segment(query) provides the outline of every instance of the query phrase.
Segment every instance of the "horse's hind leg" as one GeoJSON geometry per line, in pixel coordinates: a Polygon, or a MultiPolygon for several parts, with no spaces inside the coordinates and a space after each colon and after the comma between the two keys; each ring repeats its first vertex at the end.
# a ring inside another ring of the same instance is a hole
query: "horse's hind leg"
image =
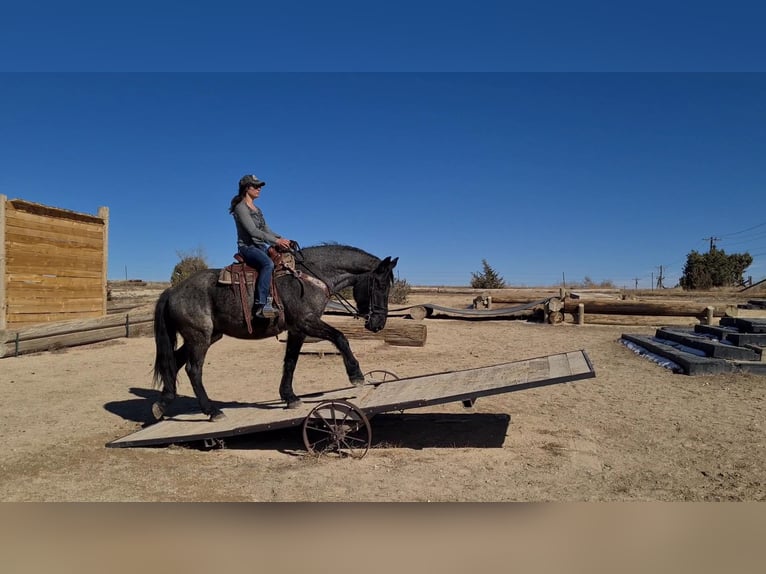
{"type": "Polygon", "coordinates": [[[187,340],[185,344],[188,348],[186,366],[186,371],[196,396],[199,402],[201,410],[207,415],[211,421],[215,421],[225,418],[224,413],[214,405],[207,395],[202,382],[202,373],[205,357],[210,345],[221,337],[219,336],[204,340],[187,340]]]}
{"type": "Polygon", "coordinates": [[[296,408],[302,404],[301,400],[294,393],[292,384],[294,372],[301,349],[306,337],[304,334],[296,332],[288,332],[287,344],[284,358],[282,379],[280,384],[279,391],[280,396],[286,403],[288,409],[296,408]]]}
{"type": "Polygon", "coordinates": [[[178,372],[187,360],[187,346],[184,344],[178,349],[174,351],[174,362],[175,366],[172,377],[167,378],[163,383],[160,399],[152,405],[152,413],[154,417],[158,421],[162,419],[169,406],[177,396],[177,388],[176,381],[178,372]]]}

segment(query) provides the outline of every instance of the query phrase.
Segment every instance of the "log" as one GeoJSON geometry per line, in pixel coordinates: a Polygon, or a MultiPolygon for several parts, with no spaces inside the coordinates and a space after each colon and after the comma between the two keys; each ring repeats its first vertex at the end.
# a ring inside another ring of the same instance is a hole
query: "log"
{"type": "Polygon", "coordinates": [[[154,305],[134,309],[127,313],[114,314],[88,319],[70,320],[19,328],[21,329],[0,331],[0,344],[18,339],[26,341],[32,339],[76,333],[102,328],[122,326],[149,321],[153,321],[154,305]]]}
{"type": "Polygon", "coordinates": [[[725,312],[725,316],[739,318],[766,318],[766,309],[750,309],[740,308],[734,305],[726,306],[725,312]]]}
{"type": "MultiPolygon", "coordinates": [[[[578,305],[583,304],[586,318],[590,313],[601,314],[634,315],[653,316],[671,316],[702,317],[706,316],[706,309],[707,305],[700,303],[676,301],[655,301],[651,302],[643,301],[630,301],[595,299],[584,300],[580,299],[567,299],[564,303],[564,312],[575,314],[578,310],[578,305]]],[[[714,315],[719,317],[724,316],[724,310],[720,308],[715,308],[714,315]]]]}
{"type": "Polygon", "coordinates": [[[364,321],[349,318],[333,316],[324,316],[323,320],[341,331],[349,338],[368,340],[384,340],[387,344],[401,346],[412,346],[421,347],[425,345],[427,336],[427,329],[425,324],[404,319],[389,318],[384,329],[376,334],[364,328],[364,321]]]}
{"type": "Polygon", "coordinates": [[[577,322],[577,324],[642,326],[661,326],[665,325],[684,326],[692,326],[700,323],[700,321],[694,317],[686,316],[670,316],[666,315],[660,316],[638,315],[602,314],[589,314],[585,312],[582,323],[577,315],[565,314],[565,322],[577,322]]]}
{"type": "MultiPolygon", "coordinates": [[[[72,333],[53,335],[24,340],[12,341],[0,344],[0,358],[23,354],[48,351],[68,347],[86,344],[90,344],[128,336],[125,324],[120,326],[96,328],[72,333]]],[[[136,324],[130,327],[130,337],[136,337],[151,332],[153,321],[136,324]]]]}
{"type": "Polygon", "coordinates": [[[424,319],[428,314],[428,310],[423,306],[415,306],[409,309],[408,308],[408,313],[411,319],[416,321],[420,321],[424,319]]]}
{"type": "Polygon", "coordinates": [[[17,330],[8,330],[0,331],[0,358],[29,353],[40,352],[66,347],[94,343],[122,337],[133,337],[151,335],[153,331],[153,306],[136,309],[129,313],[95,318],[64,321],[22,328],[17,330]]]}

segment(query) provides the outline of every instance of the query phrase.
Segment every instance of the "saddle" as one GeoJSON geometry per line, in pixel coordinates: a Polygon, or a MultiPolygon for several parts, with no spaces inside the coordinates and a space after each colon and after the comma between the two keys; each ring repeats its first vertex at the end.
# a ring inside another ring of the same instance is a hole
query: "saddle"
{"type": "MultiPolygon", "coordinates": [[[[233,255],[235,262],[221,269],[218,279],[219,284],[231,285],[234,292],[241,302],[244,318],[248,329],[248,333],[252,335],[252,305],[249,300],[255,296],[253,294],[259,271],[246,263],[239,253],[233,255]]],[[[282,252],[271,246],[268,250],[268,254],[274,263],[275,267],[270,287],[273,303],[279,312],[278,321],[282,329],[284,320],[282,305],[274,279],[289,273],[296,274],[294,256],[289,252],[282,252]]]]}

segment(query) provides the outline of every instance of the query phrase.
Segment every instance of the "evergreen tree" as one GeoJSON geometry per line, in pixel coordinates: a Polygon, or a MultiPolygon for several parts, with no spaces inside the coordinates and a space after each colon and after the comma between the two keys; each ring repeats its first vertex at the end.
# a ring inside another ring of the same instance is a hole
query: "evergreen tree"
{"type": "Polygon", "coordinates": [[[485,259],[482,259],[483,272],[472,273],[471,288],[492,289],[497,289],[505,287],[504,279],[491,267],[485,259]]]}
{"type": "Polygon", "coordinates": [[[744,271],[752,264],[753,258],[749,253],[726,255],[723,250],[712,247],[709,252],[702,254],[694,250],[688,254],[680,284],[682,288],[691,290],[698,289],[709,289],[715,287],[726,287],[740,284],[743,280],[744,271]]]}

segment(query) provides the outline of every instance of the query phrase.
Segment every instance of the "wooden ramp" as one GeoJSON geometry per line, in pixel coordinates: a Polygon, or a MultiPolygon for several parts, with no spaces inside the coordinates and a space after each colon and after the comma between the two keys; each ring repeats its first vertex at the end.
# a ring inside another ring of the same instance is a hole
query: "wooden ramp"
{"type": "Polygon", "coordinates": [[[282,401],[271,401],[235,408],[223,408],[226,418],[221,421],[211,422],[201,413],[181,415],[166,419],[127,436],[108,443],[107,447],[129,447],[163,445],[223,438],[293,426],[301,425],[312,409],[320,403],[331,400],[345,400],[351,402],[368,416],[390,411],[395,411],[453,402],[473,403],[477,398],[537,387],[586,379],[595,377],[595,372],[585,350],[575,351],[472,369],[439,373],[382,382],[371,382],[360,387],[350,387],[300,396],[303,403],[298,409],[286,410],[282,401]]]}

